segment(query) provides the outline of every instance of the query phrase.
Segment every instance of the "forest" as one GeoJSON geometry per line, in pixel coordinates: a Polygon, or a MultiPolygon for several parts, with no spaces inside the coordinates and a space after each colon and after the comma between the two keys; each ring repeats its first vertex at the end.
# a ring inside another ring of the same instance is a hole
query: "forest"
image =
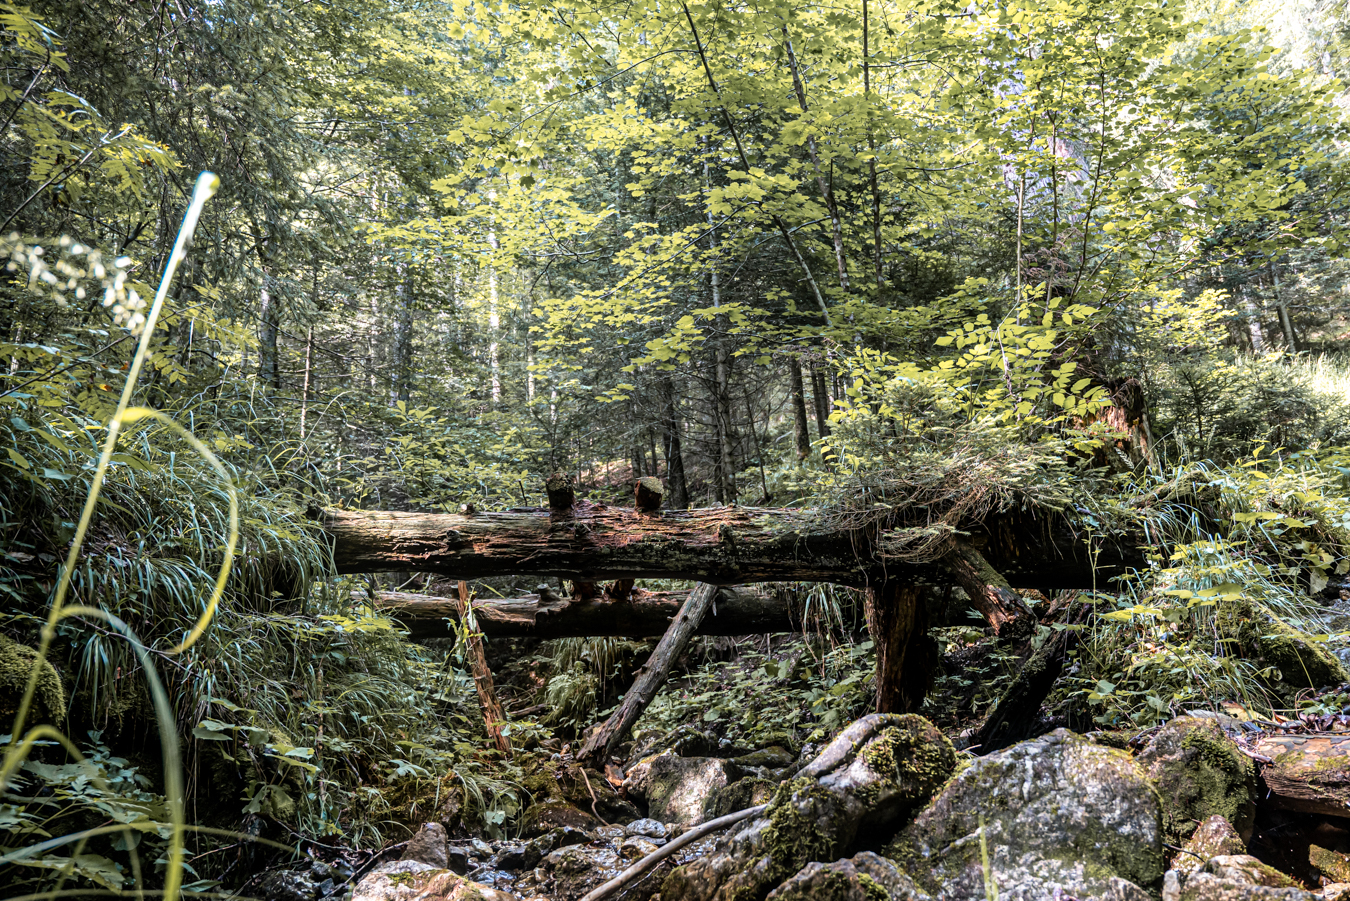
{"type": "Polygon", "coordinates": [[[1330,0],[851,0],[842,6],[793,0],[382,0],[0,0],[0,747],[0,899],[204,898],[310,901],[1350,901],[1350,7],[1330,0]]]}

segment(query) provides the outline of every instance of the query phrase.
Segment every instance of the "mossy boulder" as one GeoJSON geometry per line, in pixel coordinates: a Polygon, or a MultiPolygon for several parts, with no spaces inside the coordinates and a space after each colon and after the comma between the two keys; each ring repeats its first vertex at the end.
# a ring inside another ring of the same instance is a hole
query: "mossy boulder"
{"type": "Polygon", "coordinates": [[[549,800],[530,805],[522,815],[520,823],[521,834],[527,837],[539,836],[561,827],[583,830],[588,830],[600,825],[599,819],[564,800],[549,800]]]}
{"type": "Polygon", "coordinates": [[[748,777],[732,783],[714,792],[705,806],[704,821],[711,820],[731,813],[770,802],[780,783],[765,778],[755,777],[748,777]]]}
{"type": "Polygon", "coordinates": [[[1223,815],[1216,814],[1207,818],[1199,825],[1173,861],[1173,868],[1184,873],[1198,871],[1212,858],[1246,853],[1246,845],[1231,823],[1223,815]]]}
{"type": "Polygon", "coordinates": [[[39,676],[32,706],[25,722],[25,729],[39,723],[60,724],[66,717],[66,695],[60,676],[50,662],[44,660],[38,663],[37,651],[0,633],[0,720],[8,727],[15,717],[35,665],[39,667],[39,676]]]}
{"type": "Polygon", "coordinates": [[[766,901],[930,901],[930,896],[920,890],[890,861],[872,852],[863,852],[851,858],[829,863],[811,863],[770,893],[766,901]]]}
{"type": "Polygon", "coordinates": [[[949,782],[926,809],[883,851],[938,901],[983,901],[986,897],[984,854],[1003,901],[1029,901],[1062,895],[1083,898],[1148,898],[1143,888],[1157,885],[1163,874],[1161,801],[1143,772],[1127,753],[1099,745],[1062,729],[979,759],[949,782]]]}
{"type": "Polygon", "coordinates": [[[355,888],[350,901],[515,901],[512,895],[471,881],[448,870],[409,860],[381,865],[361,879],[355,888]]]}
{"type": "Polygon", "coordinates": [[[845,733],[820,755],[835,764],[817,778],[802,776],[781,784],[764,815],[747,821],[720,839],[710,854],[676,869],[662,885],[662,901],[762,901],[773,889],[812,863],[831,863],[846,855],[862,839],[873,841],[908,811],[919,808],[955,769],[955,750],[932,724],[918,716],[889,715],[871,722],[875,725],[853,746],[845,733]]]}
{"type": "Polygon", "coordinates": [[[636,807],[620,795],[603,775],[593,769],[584,770],[576,764],[564,764],[540,755],[520,755],[519,759],[525,774],[521,783],[532,803],[538,804],[563,802],[586,811],[591,811],[607,821],[632,820],[641,816],[636,807]]]}
{"type": "Polygon", "coordinates": [[[1164,724],[1139,755],[1139,763],[1158,788],[1163,804],[1165,839],[1172,844],[1182,844],[1194,833],[1199,823],[1216,814],[1225,818],[1240,835],[1249,836],[1254,822],[1256,793],[1256,773],[1254,761],[1242,753],[1213,718],[1181,717],[1164,724]]]}
{"type": "Polygon", "coordinates": [[[1236,638],[1242,650],[1278,668],[1285,683],[1296,688],[1318,687],[1350,681],[1350,672],[1325,643],[1315,641],[1308,635],[1282,621],[1268,608],[1254,601],[1240,600],[1220,605],[1216,623],[1220,633],[1236,638]]]}

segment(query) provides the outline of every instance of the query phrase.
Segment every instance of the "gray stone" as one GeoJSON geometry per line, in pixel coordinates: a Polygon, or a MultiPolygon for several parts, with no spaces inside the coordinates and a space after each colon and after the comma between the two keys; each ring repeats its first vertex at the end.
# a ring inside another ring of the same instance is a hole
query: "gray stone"
{"type": "Polygon", "coordinates": [[[655,839],[664,839],[668,838],[669,831],[665,825],[656,819],[644,818],[628,824],[625,828],[626,833],[631,836],[643,836],[655,839]]]}
{"type": "Polygon", "coordinates": [[[646,801],[650,818],[683,826],[696,825],[704,821],[705,807],[715,792],[745,775],[745,771],[734,762],[718,758],[699,757],[683,758],[668,750],[652,757],[645,758],[629,770],[623,785],[628,795],[646,801]]]}
{"type": "Polygon", "coordinates": [[[1165,876],[1162,894],[1163,901],[1323,901],[1320,897],[1295,887],[1273,887],[1229,880],[1208,872],[1202,871],[1184,874],[1170,869],[1165,876]]]}
{"type": "Polygon", "coordinates": [[[982,837],[1001,901],[1041,901],[1058,895],[1082,899],[1146,897],[1138,886],[1156,885],[1163,875],[1160,798],[1128,753],[1102,746],[1062,729],[977,760],[950,783],[885,852],[939,901],[986,901],[985,874],[981,849],[982,837]]]}
{"type": "Polygon", "coordinates": [[[813,862],[773,890],[765,901],[877,901],[884,894],[888,901],[931,901],[930,896],[917,888],[909,878],[900,872],[894,863],[871,852],[863,852],[850,859],[845,859],[830,863],[813,862]]]}
{"type": "Polygon", "coordinates": [[[381,865],[361,879],[355,888],[350,901],[516,901],[512,895],[469,880],[446,869],[437,868],[412,860],[404,860],[381,865]]]}
{"type": "Polygon", "coordinates": [[[436,868],[449,869],[448,854],[448,837],[444,826],[437,822],[429,822],[424,824],[407,844],[401,859],[421,862],[436,868]]]}
{"type": "Polygon", "coordinates": [[[532,843],[510,843],[501,847],[493,859],[492,865],[502,870],[517,871],[533,869],[543,857],[541,849],[532,843]]]}
{"type": "Polygon", "coordinates": [[[282,870],[269,873],[262,881],[258,890],[261,896],[276,901],[311,901],[319,895],[319,887],[309,874],[292,870],[282,870]]]}
{"type": "Polygon", "coordinates": [[[1224,816],[1216,814],[1203,821],[1173,861],[1173,868],[1182,874],[1199,870],[1212,858],[1227,855],[1242,854],[1246,852],[1246,846],[1237,832],[1224,816]]]}

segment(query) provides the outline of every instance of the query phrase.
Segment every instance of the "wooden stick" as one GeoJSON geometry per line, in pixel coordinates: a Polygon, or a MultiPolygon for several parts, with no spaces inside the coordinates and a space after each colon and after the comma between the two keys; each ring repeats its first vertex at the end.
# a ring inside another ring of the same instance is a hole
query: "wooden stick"
{"type": "Polygon", "coordinates": [[[503,732],[506,717],[495,693],[493,677],[486,658],[482,633],[478,631],[471,607],[467,581],[459,581],[458,586],[457,602],[460,619],[466,630],[466,648],[480,704],[483,711],[486,729],[496,747],[509,758],[512,752],[509,740],[503,732]]]}
{"type": "Polygon", "coordinates": [[[706,612],[710,608],[718,590],[716,586],[701,582],[691,594],[651,655],[618,709],[587,740],[578,756],[580,762],[591,761],[601,765],[628,733],[632,726],[663,685],[673,665],[689,644],[706,612]]]}
{"type": "Polygon", "coordinates": [[[723,816],[693,828],[645,857],[615,877],[597,887],[582,897],[579,901],[598,901],[619,891],[645,874],[663,860],[683,848],[707,835],[764,812],[769,805],[760,805],[723,816]]]}

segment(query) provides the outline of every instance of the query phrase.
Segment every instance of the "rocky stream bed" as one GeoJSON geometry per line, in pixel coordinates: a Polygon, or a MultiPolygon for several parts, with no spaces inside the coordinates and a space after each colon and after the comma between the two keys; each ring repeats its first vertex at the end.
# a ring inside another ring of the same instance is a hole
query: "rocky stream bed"
{"type": "Polygon", "coordinates": [[[1350,717],[1333,717],[1328,730],[1315,733],[1305,722],[1283,730],[1199,711],[1140,734],[1054,731],[981,758],[957,751],[939,730],[921,716],[875,714],[856,721],[825,747],[778,744],[751,750],[721,747],[717,737],[685,728],[641,748],[623,767],[583,772],[560,754],[535,774],[538,803],[526,811],[521,837],[504,841],[452,840],[441,823],[427,822],[413,838],[347,873],[335,873],[325,864],[270,873],[257,894],[286,901],[349,897],[355,901],[598,901],[598,896],[637,901],[1143,901],[1350,900],[1350,717]],[[612,894],[596,888],[704,822],[762,804],[760,811],[681,848],[612,894]]]}

